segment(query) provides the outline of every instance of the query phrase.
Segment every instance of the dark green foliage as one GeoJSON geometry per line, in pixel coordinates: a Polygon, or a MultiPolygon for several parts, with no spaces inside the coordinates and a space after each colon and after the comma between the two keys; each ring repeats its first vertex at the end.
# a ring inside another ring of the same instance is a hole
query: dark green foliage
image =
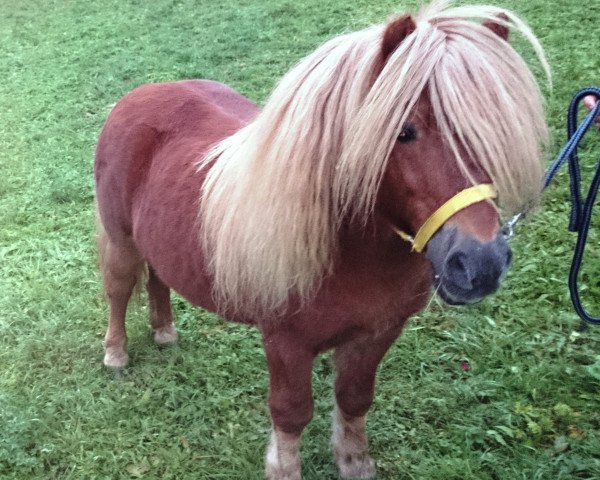
{"type": "MultiPolygon", "coordinates": [[[[329,37],[385,19],[397,6],[394,1],[283,1],[106,0],[95,2],[61,0],[0,2],[0,342],[0,479],[261,478],[269,422],[266,406],[267,374],[259,335],[255,330],[227,324],[176,299],[174,306],[181,335],[177,347],[160,349],[151,342],[144,299],[130,307],[129,323],[131,365],[117,379],[100,365],[106,313],[95,259],[92,163],[95,140],[109,109],[122,95],[140,83],[198,77],[222,80],[261,103],[277,79],[296,61],[329,37]]],[[[567,177],[563,172],[549,190],[537,215],[517,229],[514,265],[499,294],[474,307],[458,309],[433,305],[411,322],[382,365],[369,426],[373,453],[382,479],[600,479],[600,328],[577,333],[578,321],[571,309],[565,281],[574,237],[567,233],[567,177]]],[[[563,118],[570,96],[580,87],[600,82],[600,3],[541,0],[522,2],[504,0],[499,3],[520,13],[541,38],[554,72],[554,90],[546,89],[548,117],[553,134],[548,161],[564,141],[563,118]]],[[[303,471],[306,479],[337,478],[328,445],[333,373],[327,356],[317,361],[314,375],[315,417],[302,441],[303,471]]],[[[600,313],[600,238],[594,225],[582,281],[586,305],[600,313]]],[[[585,141],[584,175],[590,175],[600,152],[600,135],[585,141]]],[[[417,2],[410,0],[400,8],[414,8],[417,2]]]]}

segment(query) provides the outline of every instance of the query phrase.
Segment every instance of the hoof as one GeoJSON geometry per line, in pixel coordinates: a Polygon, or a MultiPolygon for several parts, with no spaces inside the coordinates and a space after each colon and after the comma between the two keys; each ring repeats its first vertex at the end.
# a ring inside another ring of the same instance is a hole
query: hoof
{"type": "Polygon", "coordinates": [[[122,349],[114,347],[110,347],[106,349],[103,363],[104,362],[104,366],[114,369],[120,369],[125,367],[128,363],[128,356],[127,352],[122,349]]]}
{"type": "Polygon", "coordinates": [[[272,464],[267,463],[266,470],[266,480],[301,480],[301,475],[299,467],[288,470],[282,468],[278,465],[272,464]]]}
{"type": "Polygon", "coordinates": [[[336,462],[341,477],[346,480],[362,479],[373,479],[376,475],[376,468],[374,460],[367,454],[356,454],[336,455],[336,462]]]}
{"type": "Polygon", "coordinates": [[[164,327],[159,328],[154,331],[154,342],[160,345],[165,345],[172,344],[176,342],[178,337],[178,333],[173,323],[172,323],[164,327]]]}

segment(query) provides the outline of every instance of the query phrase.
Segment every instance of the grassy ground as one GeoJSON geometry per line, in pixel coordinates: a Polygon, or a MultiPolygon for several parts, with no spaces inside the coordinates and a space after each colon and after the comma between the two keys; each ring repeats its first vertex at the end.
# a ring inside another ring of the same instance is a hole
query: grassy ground
{"type": "MultiPolygon", "coordinates": [[[[95,263],[92,166],[94,141],[111,105],[123,94],[141,83],[186,78],[211,78],[224,81],[260,103],[290,65],[328,37],[384,19],[397,5],[392,0],[368,1],[275,0],[271,1],[107,0],[96,2],[65,0],[0,2],[0,276],[0,478],[116,479],[121,478],[199,478],[260,479],[269,424],[265,403],[267,376],[259,337],[254,330],[227,324],[176,299],[175,306],[182,341],[175,348],[159,349],[151,342],[144,301],[132,307],[129,319],[131,365],[121,378],[115,378],[101,366],[106,311],[95,263]]],[[[521,226],[514,244],[515,262],[501,293],[475,307],[456,309],[435,304],[413,321],[386,358],[380,370],[378,392],[368,427],[381,479],[600,479],[600,328],[578,333],[565,282],[574,238],[566,232],[568,180],[563,173],[545,197],[543,208],[531,222],[521,226]]],[[[520,13],[532,26],[546,48],[555,76],[553,92],[548,92],[548,115],[554,135],[553,154],[563,141],[563,110],[575,89],[600,81],[600,3],[552,0],[500,1],[520,13]]],[[[325,356],[315,368],[316,413],[302,446],[305,479],[337,478],[328,445],[332,371],[325,356]]],[[[598,312],[599,236],[593,233],[583,280],[586,302],[598,312]]],[[[600,149],[599,137],[587,141],[584,173],[589,176],[600,149]]]]}

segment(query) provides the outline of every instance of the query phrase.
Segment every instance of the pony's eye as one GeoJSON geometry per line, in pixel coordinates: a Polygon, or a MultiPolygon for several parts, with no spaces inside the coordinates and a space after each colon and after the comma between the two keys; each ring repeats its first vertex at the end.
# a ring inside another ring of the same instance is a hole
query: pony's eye
{"type": "Polygon", "coordinates": [[[398,142],[405,144],[417,140],[417,129],[413,123],[407,123],[404,127],[400,133],[397,138],[398,142]]]}

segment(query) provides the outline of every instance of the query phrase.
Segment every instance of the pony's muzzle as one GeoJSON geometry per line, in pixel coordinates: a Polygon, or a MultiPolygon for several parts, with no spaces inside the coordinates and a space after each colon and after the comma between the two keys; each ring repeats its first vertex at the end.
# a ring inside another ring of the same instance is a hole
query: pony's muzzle
{"type": "Polygon", "coordinates": [[[473,303],[492,293],[497,290],[511,262],[512,253],[503,235],[499,233],[495,238],[488,242],[482,242],[472,236],[461,233],[456,227],[444,226],[429,242],[426,255],[431,261],[434,273],[437,292],[445,302],[454,305],[473,303]]]}

